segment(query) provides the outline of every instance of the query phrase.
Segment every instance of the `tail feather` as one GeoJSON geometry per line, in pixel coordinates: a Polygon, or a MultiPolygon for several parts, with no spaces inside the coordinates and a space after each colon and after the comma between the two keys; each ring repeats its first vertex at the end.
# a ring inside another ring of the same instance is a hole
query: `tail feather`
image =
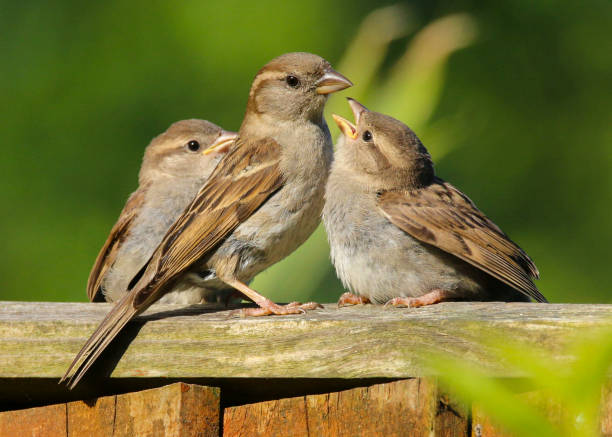
{"type": "Polygon", "coordinates": [[[66,382],[69,389],[73,389],[96,360],[118,334],[123,327],[141,311],[134,308],[132,294],[128,294],[120,301],[115,306],[108,314],[88,340],[77,355],[69,367],[64,376],[60,379],[59,383],[66,382]],[[71,374],[75,368],[74,374],[71,374]]]}

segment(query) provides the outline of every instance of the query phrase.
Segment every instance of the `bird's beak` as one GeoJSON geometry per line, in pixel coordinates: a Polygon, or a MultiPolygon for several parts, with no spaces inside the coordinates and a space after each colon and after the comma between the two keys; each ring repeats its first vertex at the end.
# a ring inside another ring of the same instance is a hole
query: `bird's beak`
{"type": "Polygon", "coordinates": [[[353,85],[353,83],[343,75],[332,69],[329,69],[316,83],[316,92],[319,94],[328,94],[342,90],[347,88],[353,85]]]}
{"type": "Polygon", "coordinates": [[[207,155],[211,153],[216,152],[226,153],[229,149],[238,136],[236,132],[222,130],[220,136],[213,142],[214,143],[202,152],[203,155],[207,155]]]}
{"type": "Polygon", "coordinates": [[[359,120],[362,114],[369,111],[366,107],[357,101],[351,98],[347,98],[349,105],[350,106],[354,116],[356,125],[357,124],[359,124],[359,120]]]}
{"type": "Polygon", "coordinates": [[[357,136],[357,131],[356,126],[344,118],[336,114],[332,114],[332,117],[338,126],[341,131],[345,136],[354,140],[357,136]]]}

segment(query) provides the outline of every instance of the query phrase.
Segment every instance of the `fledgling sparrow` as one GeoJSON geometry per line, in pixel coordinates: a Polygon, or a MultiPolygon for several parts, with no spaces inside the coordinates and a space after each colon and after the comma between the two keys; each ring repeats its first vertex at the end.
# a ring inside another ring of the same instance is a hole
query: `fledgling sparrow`
{"type": "Polygon", "coordinates": [[[258,72],[251,87],[245,115],[236,144],[222,160],[186,210],[172,226],[148,262],[129,284],[130,292],[118,302],[80,351],[62,379],[67,381],[70,388],[74,387],[95,360],[127,322],[147,308],[193,272],[197,273],[207,288],[225,288],[230,285],[258,305],[256,309],[242,310],[242,315],[295,314],[318,307],[316,303],[277,305],[246,285],[255,275],[290,254],[308,238],[320,222],[325,186],[333,156],[331,137],[323,115],[323,110],[329,94],[352,86],[351,82],[333,69],[324,58],[308,53],[289,53],[273,59],[258,72]]]}
{"type": "Polygon", "coordinates": [[[337,305],[374,302],[400,306],[418,307],[449,300],[478,300],[527,301],[531,298],[539,302],[547,302],[532,281],[539,276],[537,268],[525,252],[514,243],[459,190],[436,176],[430,156],[416,135],[404,124],[388,116],[370,111],[354,100],[348,99],[355,118],[355,124],[337,115],[332,116],[343,133],[337,151],[326,189],[323,219],[331,249],[331,257],[339,277],[350,292],[343,294],[337,305]]]}
{"type": "MultiPolygon", "coordinates": [[[[220,160],[229,150],[238,134],[226,131],[206,120],[190,119],[174,123],[165,132],[154,138],[145,150],[142,164],[139,174],[139,187],[130,197],[99,253],[88,279],[87,291],[90,301],[117,301],[126,294],[129,282],[149,259],[169,228],[190,203],[220,160]]],[[[205,288],[197,281],[183,281],[181,289],[174,289],[163,297],[159,302],[190,304],[204,302],[227,301],[233,291],[231,287],[215,291],[205,288]]]]}

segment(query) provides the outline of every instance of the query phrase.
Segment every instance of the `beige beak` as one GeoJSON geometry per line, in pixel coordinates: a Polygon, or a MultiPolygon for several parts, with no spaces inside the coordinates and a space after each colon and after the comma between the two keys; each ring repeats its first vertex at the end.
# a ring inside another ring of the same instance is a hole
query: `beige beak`
{"type": "Polygon", "coordinates": [[[316,92],[319,94],[328,94],[342,90],[347,88],[353,85],[353,83],[343,75],[332,69],[329,69],[316,83],[316,92]]]}
{"type": "Polygon", "coordinates": [[[222,130],[219,136],[213,143],[213,144],[203,151],[202,150],[202,154],[207,155],[214,152],[226,153],[239,135],[235,132],[222,130]]]}
{"type": "Polygon", "coordinates": [[[361,115],[365,112],[369,111],[366,107],[357,101],[351,98],[347,98],[349,104],[353,113],[355,119],[355,123],[359,125],[359,120],[361,115]]]}
{"type": "Polygon", "coordinates": [[[356,139],[357,135],[357,131],[356,126],[344,118],[336,114],[332,114],[332,117],[336,123],[343,134],[347,137],[352,139],[356,139]]]}

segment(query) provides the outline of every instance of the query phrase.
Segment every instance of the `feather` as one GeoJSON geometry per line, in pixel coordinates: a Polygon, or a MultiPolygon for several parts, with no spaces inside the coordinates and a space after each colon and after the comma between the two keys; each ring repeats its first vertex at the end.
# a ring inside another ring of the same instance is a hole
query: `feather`
{"type": "Polygon", "coordinates": [[[506,234],[480,211],[468,197],[450,184],[436,177],[431,185],[409,190],[388,190],[379,192],[378,206],[382,214],[392,223],[415,238],[425,243],[430,244],[467,262],[539,302],[547,302],[533,282],[534,278],[539,278],[539,273],[534,263],[522,249],[508,238],[506,234]]]}

